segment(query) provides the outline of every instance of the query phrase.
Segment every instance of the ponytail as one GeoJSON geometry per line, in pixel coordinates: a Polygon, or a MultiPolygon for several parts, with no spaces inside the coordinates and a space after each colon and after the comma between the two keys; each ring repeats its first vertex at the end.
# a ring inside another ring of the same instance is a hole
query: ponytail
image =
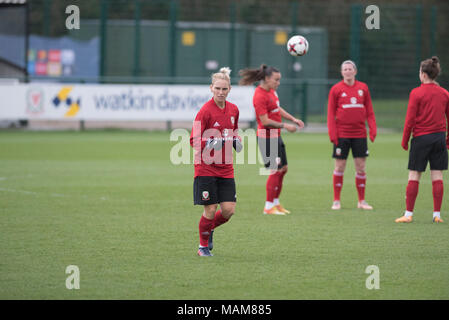
{"type": "Polygon", "coordinates": [[[267,77],[271,76],[273,72],[279,72],[279,70],[274,67],[268,66],[266,64],[262,64],[259,68],[255,69],[253,69],[247,68],[239,71],[239,75],[242,77],[239,82],[240,85],[250,85],[256,82],[263,80],[267,77]]]}

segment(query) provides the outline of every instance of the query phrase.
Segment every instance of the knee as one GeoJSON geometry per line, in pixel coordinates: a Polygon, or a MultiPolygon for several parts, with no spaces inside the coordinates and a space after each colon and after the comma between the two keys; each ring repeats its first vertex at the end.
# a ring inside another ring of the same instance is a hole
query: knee
{"type": "Polygon", "coordinates": [[[233,216],[235,212],[235,208],[225,208],[224,210],[223,208],[221,213],[222,215],[225,219],[229,219],[233,216]]]}
{"type": "Polygon", "coordinates": [[[203,215],[210,220],[214,218],[216,210],[217,210],[218,205],[208,205],[210,206],[205,206],[203,215]]]}
{"type": "Polygon", "coordinates": [[[335,171],[336,171],[340,173],[344,173],[346,165],[346,161],[344,160],[336,160],[335,165],[335,171]]]}

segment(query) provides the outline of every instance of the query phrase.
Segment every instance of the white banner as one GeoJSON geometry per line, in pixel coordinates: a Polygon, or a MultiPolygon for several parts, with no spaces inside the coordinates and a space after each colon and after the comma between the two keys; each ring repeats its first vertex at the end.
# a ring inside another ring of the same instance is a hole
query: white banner
{"type": "MultiPolygon", "coordinates": [[[[62,120],[117,120],[192,121],[198,111],[213,96],[208,85],[120,85],[32,83],[30,84],[0,84],[0,120],[29,119],[62,120]]],[[[233,86],[227,100],[237,105],[240,111],[240,121],[253,121],[255,117],[254,109],[252,105],[253,87],[239,86],[233,86]]]]}

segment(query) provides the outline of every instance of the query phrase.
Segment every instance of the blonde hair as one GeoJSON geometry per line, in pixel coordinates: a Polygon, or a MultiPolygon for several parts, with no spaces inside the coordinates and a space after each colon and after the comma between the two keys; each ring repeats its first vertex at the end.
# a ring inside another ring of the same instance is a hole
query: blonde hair
{"type": "Polygon", "coordinates": [[[348,60],[344,61],[341,65],[341,69],[342,69],[344,64],[351,64],[356,71],[357,69],[356,64],[351,60],[348,60]]]}
{"type": "Polygon", "coordinates": [[[212,85],[215,81],[220,80],[224,80],[228,81],[229,85],[231,84],[230,73],[231,73],[231,69],[228,67],[222,67],[219,71],[219,72],[212,74],[212,85]]]}

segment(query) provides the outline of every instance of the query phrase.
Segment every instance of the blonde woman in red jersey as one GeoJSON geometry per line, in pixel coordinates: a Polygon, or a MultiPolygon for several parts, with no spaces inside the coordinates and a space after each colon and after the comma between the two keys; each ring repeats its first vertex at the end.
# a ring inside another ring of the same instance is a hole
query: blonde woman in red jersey
{"type": "Polygon", "coordinates": [[[213,248],[213,233],[215,228],[227,222],[234,213],[236,201],[236,190],[234,178],[232,147],[239,151],[243,148],[237,135],[239,115],[238,107],[226,100],[231,89],[229,68],[221,68],[219,72],[212,75],[212,83],[210,87],[213,97],[207,102],[203,106],[196,115],[190,138],[190,144],[195,149],[194,180],[194,204],[205,206],[199,224],[199,232],[200,244],[197,252],[199,256],[213,256],[210,252],[213,248]],[[220,210],[217,210],[220,203],[220,210]]]}
{"type": "Polygon", "coordinates": [[[282,206],[279,199],[283,183],[283,179],[288,169],[286,152],[284,143],[281,137],[281,129],[284,128],[290,132],[296,132],[297,126],[301,128],[305,127],[303,121],[292,116],[280,106],[279,99],[276,91],[280,84],[281,74],[278,69],[263,64],[259,69],[245,69],[240,71],[241,78],[240,85],[249,85],[260,81],[259,85],[255,90],[253,98],[253,104],[255,109],[258,126],[257,137],[258,135],[258,144],[264,161],[265,167],[271,169],[266,185],[266,201],[263,213],[273,215],[283,215],[291,213],[282,206]],[[295,124],[283,123],[282,118],[292,121],[295,124]]]}
{"type": "Polygon", "coordinates": [[[341,69],[341,73],[343,80],[333,86],[329,92],[327,121],[330,140],[333,144],[333,158],[335,158],[335,166],[333,175],[334,200],[331,209],[336,210],[341,209],[340,196],[343,183],[343,177],[349,152],[351,149],[354,160],[356,172],[355,182],[358,194],[358,202],[357,207],[366,210],[374,209],[365,201],[366,175],[366,157],[368,156],[367,135],[365,121],[368,121],[370,141],[374,142],[377,132],[377,127],[370,94],[368,86],[364,83],[355,79],[357,72],[356,64],[350,60],[342,62],[341,69]]]}
{"type": "Polygon", "coordinates": [[[403,216],[395,220],[398,223],[407,223],[412,222],[415,202],[418,192],[421,175],[425,170],[428,162],[430,166],[430,174],[432,182],[433,200],[434,204],[433,221],[437,223],[443,222],[440,213],[443,196],[443,170],[448,170],[448,161],[449,137],[446,133],[449,127],[449,92],[438,85],[435,80],[441,71],[438,57],[433,57],[421,62],[419,73],[421,85],[410,92],[409,100],[403,133],[402,146],[404,150],[408,150],[408,144],[411,134],[413,133],[409,155],[408,169],[409,175],[406,191],[406,210],[403,216]]]}

